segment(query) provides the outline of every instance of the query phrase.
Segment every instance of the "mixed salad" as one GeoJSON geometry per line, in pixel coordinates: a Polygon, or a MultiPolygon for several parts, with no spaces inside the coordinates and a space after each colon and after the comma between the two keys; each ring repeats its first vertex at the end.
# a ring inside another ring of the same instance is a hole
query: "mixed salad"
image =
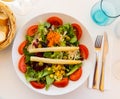
{"type": "Polygon", "coordinates": [[[75,81],[79,80],[82,74],[82,62],[83,60],[88,58],[89,54],[88,48],[84,45],[83,44],[79,44],[79,41],[82,36],[82,30],[79,24],[75,23],[65,23],[64,25],[62,19],[56,16],[53,16],[48,18],[45,22],[37,24],[35,24],[29,27],[26,32],[25,41],[24,41],[19,45],[18,50],[18,51],[21,56],[20,61],[19,59],[18,67],[21,72],[24,73],[26,80],[35,88],[36,88],[40,89],[45,88],[47,91],[51,85],[53,85],[57,87],[64,87],[68,85],[70,80],[75,81]]]}

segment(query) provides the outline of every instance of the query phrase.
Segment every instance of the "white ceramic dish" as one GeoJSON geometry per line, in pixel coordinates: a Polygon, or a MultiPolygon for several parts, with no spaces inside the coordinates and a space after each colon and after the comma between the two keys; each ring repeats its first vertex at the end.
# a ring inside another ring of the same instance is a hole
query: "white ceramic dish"
{"type": "Polygon", "coordinates": [[[41,93],[47,95],[62,95],[70,92],[81,86],[87,79],[89,75],[92,68],[93,68],[94,58],[95,54],[94,56],[94,49],[92,40],[89,33],[86,29],[79,21],[72,17],[64,14],[58,13],[44,13],[46,14],[39,15],[33,18],[24,25],[18,32],[14,41],[12,51],[12,58],[15,70],[18,76],[24,84],[28,86],[28,87],[36,92],[41,93]],[[45,89],[36,89],[31,86],[26,80],[23,73],[20,72],[18,68],[18,62],[21,56],[22,55],[19,55],[18,51],[18,47],[20,44],[25,38],[26,29],[33,24],[41,22],[43,22],[49,17],[51,16],[56,16],[60,17],[63,21],[65,23],[76,23],[80,24],[81,28],[82,26],[83,34],[81,40],[80,38],[80,43],[84,44],[88,47],[89,51],[89,58],[83,62],[83,72],[82,76],[79,80],[74,82],[70,81],[68,86],[64,88],[58,88],[54,86],[51,86],[47,92],[45,89]]]}

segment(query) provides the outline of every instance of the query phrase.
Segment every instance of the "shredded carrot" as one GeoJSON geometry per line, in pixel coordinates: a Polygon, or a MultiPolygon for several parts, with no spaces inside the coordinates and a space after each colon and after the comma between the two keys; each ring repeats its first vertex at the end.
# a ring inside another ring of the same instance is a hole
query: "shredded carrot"
{"type": "Polygon", "coordinates": [[[48,44],[49,47],[54,46],[54,45],[59,43],[60,38],[60,34],[56,32],[52,31],[50,31],[47,36],[48,44]]]}

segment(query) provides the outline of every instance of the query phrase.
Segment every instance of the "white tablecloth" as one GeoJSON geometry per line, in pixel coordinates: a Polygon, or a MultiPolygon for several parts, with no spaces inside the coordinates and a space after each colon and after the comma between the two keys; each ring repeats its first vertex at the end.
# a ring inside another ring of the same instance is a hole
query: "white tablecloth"
{"type": "MultiPolygon", "coordinates": [[[[90,99],[88,98],[97,99],[120,99],[120,80],[117,80],[113,74],[112,72],[111,77],[110,85],[111,83],[110,89],[103,92],[101,92],[98,90],[88,89],[87,86],[87,81],[81,86],[77,89],[70,93],[64,95],[58,96],[47,96],[34,92],[28,88],[25,84],[23,84],[16,74],[16,73],[13,67],[12,59],[11,55],[12,47],[12,43],[9,47],[2,51],[0,51],[0,99],[49,99],[62,99],[60,98],[69,99],[90,99]]],[[[20,16],[16,14],[17,24],[17,29],[19,29],[23,24],[36,15],[48,12],[58,12],[65,13],[74,17],[80,21],[88,30],[94,42],[94,40],[97,34],[100,34],[104,32],[105,31],[107,32],[109,37],[113,37],[112,38],[111,42],[113,42],[118,45],[113,45],[115,44],[111,43],[111,51],[112,61],[108,61],[112,64],[112,68],[114,67],[114,63],[118,60],[119,62],[119,55],[120,53],[118,48],[120,48],[120,47],[117,46],[120,46],[118,40],[116,40],[116,37],[114,32],[114,28],[117,22],[120,22],[119,20],[120,20],[119,18],[114,21],[111,25],[103,27],[99,26],[96,25],[91,19],[90,14],[90,10],[94,3],[98,1],[96,0],[34,0],[36,1],[36,5],[38,8],[39,9],[34,9],[30,12],[24,16],[20,16]]]]}

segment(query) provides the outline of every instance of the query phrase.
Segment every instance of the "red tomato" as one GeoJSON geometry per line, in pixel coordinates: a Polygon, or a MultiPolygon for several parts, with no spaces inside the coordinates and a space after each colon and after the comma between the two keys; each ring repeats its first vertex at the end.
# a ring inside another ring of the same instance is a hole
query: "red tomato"
{"type": "Polygon", "coordinates": [[[75,23],[73,23],[72,26],[75,30],[76,35],[78,40],[80,40],[80,39],[82,35],[82,30],[80,26],[81,25],[79,25],[75,23]]]}
{"type": "Polygon", "coordinates": [[[69,81],[69,79],[68,78],[64,78],[60,81],[55,81],[53,84],[54,86],[59,87],[64,87],[68,85],[69,81]]]}
{"type": "Polygon", "coordinates": [[[87,47],[85,45],[81,44],[80,43],[79,48],[80,52],[83,58],[86,59],[87,59],[89,55],[89,51],[87,47]]]}
{"type": "Polygon", "coordinates": [[[19,54],[23,55],[21,54],[23,54],[23,50],[27,43],[27,41],[24,41],[19,45],[18,50],[19,54]]]}
{"type": "Polygon", "coordinates": [[[19,62],[18,67],[21,72],[24,73],[27,71],[27,65],[25,63],[25,56],[24,55],[20,58],[19,62]]]}
{"type": "Polygon", "coordinates": [[[61,20],[59,17],[53,16],[49,18],[48,17],[47,22],[49,22],[51,25],[58,26],[63,24],[62,18],[61,20]]]}
{"type": "Polygon", "coordinates": [[[41,89],[45,87],[45,84],[43,83],[39,83],[35,81],[31,81],[30,83],[34,88],[41,89]]]}
{"type": "Polygon", "coordinates": [[[82,74],[82,68],[80,68],[72,74],[70,76],[70,80],[75,81],[79,80],[82,74]]]}
{"type": "Polygon", "coordinates": [[[31,36],[35,36],[33,35],[37,32],[38,28],[38,25],[32,25],[34,26],[30,26],[27,31],[27,35],[31,36]]]}

